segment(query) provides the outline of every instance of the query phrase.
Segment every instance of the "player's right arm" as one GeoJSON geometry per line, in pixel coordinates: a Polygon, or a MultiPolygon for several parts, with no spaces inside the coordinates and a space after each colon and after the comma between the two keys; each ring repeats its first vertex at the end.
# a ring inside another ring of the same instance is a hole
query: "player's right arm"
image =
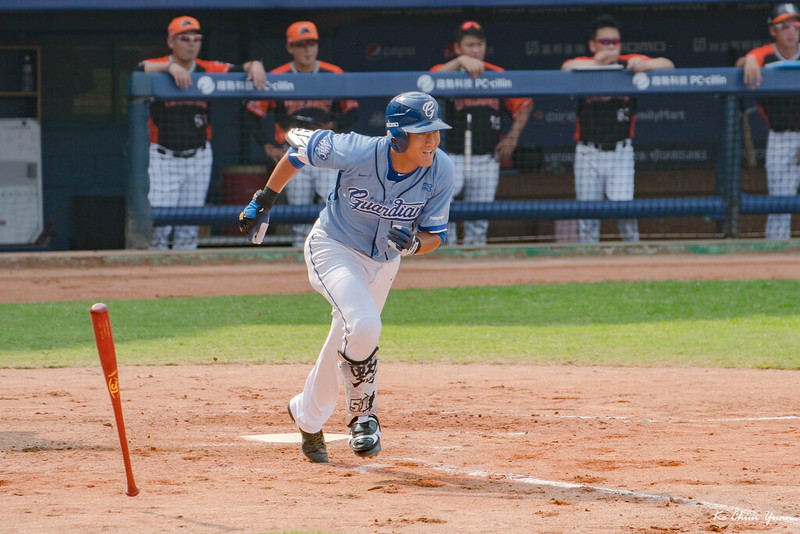
{"type": "Polygon", "coordinates": [[[285,186],[297,173],[302,166],[291,161],[287,152],[280,160],[271,174],[264,188],[256,191],[251,201],[239,215],[239,227],[241,232],[248,233],[250,241],[257,245],[262,243],[269,225],[270,213],[275,201],[285,186]]]}
{"type": "Polygon", "coordinates": [[[599,51],[593,56],[585,56],[577,57],[573,59],[565,61],[562,65],[561,70],[573,70],[577,69],[611,65],[615,64],[619,62],[619,50],[608,50],[604,49],[599,51]]]}
{"type": "Polygon", "coordinates": [[[443,64],[435,66],[431,70],[435,72],[454,72],[462,70],[466,71],[470,76],[474,78],[484,73],[485,69],[484,61],[465,55],[461,55],[443,64]]]}
{"type": "Polygon", "coordinates": [[[743,67],[743,80],[745,84],[752,89],[760,86],[762,80],[761,73],[761,69],[765,62],[765,57],[773,52],[774,49],[772,44],[768,44],[752,50],[745,55],[737,60],[735,66],[739,67],[743,67]]]}
{"type": "Polygon", "coordinates": [[[279,161],[286,151],[283,147],[273,144],[263,128],[263,124],[268,112],[274,108],[274,103],[270,101],[258,100],[252,100],[246,103],[247,113],[244,114],[244,120],[245,128],[250,131],[251,135],[262,148],[267,156],[275,163],[279,161]]]}
{"type": "Polygon", "coordinates": [[[740,66],[743,67],[743,80],[746,85],[752,89],[760,86],[762,79],[760,66],[756,58],[749,54],[737,60],[736,67],[740,66]]]}
{"type": "Polygon", "coordinates": [[[569,60],[565,61],[562,65],[561,70],[571,70],[590,67],[599,65],[598,64],[593,57],[579,57],[569,60]]]}
{"type": "Polygon", "coordinates": [[[187,70],[180,65],[165,58],[164,60],[146,60],[141,62],[140,66],[144,72],[154,73],[165,72],[172,76],[177,87],[185,89],[192,85],[192,81],[191,76],[187,70]]]}

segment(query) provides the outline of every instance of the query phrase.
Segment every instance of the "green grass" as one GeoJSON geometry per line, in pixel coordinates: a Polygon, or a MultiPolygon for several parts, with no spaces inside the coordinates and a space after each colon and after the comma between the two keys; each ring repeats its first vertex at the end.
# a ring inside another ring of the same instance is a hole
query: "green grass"
{"type": "MultiPolygon", "coordinates": [[[[663,365],[800,369],[800,280],[762,280],[752,281],[656,282],[540,285],[422,290],[393,290],[384,309],[380,358],[385,361],[442,362],[458,363],[489,362],[596,365],[663,365]]],[[[109,308],[118,361],[125,365],[313,362],[326,336],[330,321],[330,307],[318,294],[105,301],[109,308]]],[[[30,304],[0,304],[0,367],[25,368],[97,365],[97,357],[89,311],[92,301],[30,304]]]]}

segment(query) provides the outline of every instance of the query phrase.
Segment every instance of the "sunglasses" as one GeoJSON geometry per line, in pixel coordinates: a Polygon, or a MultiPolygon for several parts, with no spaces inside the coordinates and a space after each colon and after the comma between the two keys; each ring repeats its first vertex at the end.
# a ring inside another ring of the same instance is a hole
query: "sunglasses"
{"type": "Polygon", "coordinates": [[[597,39],[596,41],[604,46],[617,45],[619,45],[621,41],[620,39],[597,39]]]}
{"type": "Polygon", "coordinates": [[[795,29],[796,30],[800,29],[800,21],[788,21],[779,23],[773,25],[776,29],[781,30],[795,29]]]}
{"type": "Polygon", "coordinates": [[[467,21],[462,24],[460,28],[462,31],[466,31],[472,29],[478,30],[480,31],[481,30],[481,26],[476,22],[472,21],[467,21]]]}
{"type": "Polygon", "coordinates": [[[201,42],[203,37],[201,34],[177,34],[177,39],[183,42],[189,43],[194,42],[201,42]]]}

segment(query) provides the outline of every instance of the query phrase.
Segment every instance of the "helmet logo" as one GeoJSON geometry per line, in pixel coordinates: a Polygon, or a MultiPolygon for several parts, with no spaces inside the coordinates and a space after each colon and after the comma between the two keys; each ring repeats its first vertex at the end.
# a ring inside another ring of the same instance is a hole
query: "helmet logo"
{"type": "Polygon", "coordinates": [[[434,117],[436,109],[436,103],[433,101],[428,101],[423,104],[422,109],[423,112],[428,119],[432,119],[434,117]]]}

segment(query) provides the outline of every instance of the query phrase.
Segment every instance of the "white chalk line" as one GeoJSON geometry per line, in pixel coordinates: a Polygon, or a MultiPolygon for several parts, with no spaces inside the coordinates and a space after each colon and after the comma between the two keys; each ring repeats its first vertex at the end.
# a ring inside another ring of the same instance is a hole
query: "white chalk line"
{"type": "Polygon", "coordinates": [[[773,421],[800,420],[800,416],[779,416],[745,417],[712,418],[700,419],[681,419],[677,418],[657,419],[635,419],[624,416],[603,416],[581,415],[541,414],[535,417],[550,418],[571,419],[594,420],[610,420],[643,423],[700,423],[723,422],[748,422],[773,421]]]}
{"type": "MultiPolygon", "coordinates": [[[[661,502],[669,502],[670,504],[696,506],[729,513],[738,517],[751,517],[762,516],[770,522],[780,522],[800,524],[800,517],[771,513],[765,514],[735,506],[688,498],[678,498],[665,494],[657,494],[626,490],[607,488],[582,484],[540,479],[529,476],[503,473],[493,473],[481,470],[472,470],[450,465],[435,463],[415,458],[395,458],[396,461],[411,462],[437,471],[441,471],[451,475],[466,476],[477,478],[490,478],[494,481],[500,479],[531,485],[552,487],[562,489],[581,490],[616,496],[632,497],[644,500],[653,500],[661,502]]],[[[357,466],[356,471],[367,471],[387,467],[386,465],[357,466]]]]}

